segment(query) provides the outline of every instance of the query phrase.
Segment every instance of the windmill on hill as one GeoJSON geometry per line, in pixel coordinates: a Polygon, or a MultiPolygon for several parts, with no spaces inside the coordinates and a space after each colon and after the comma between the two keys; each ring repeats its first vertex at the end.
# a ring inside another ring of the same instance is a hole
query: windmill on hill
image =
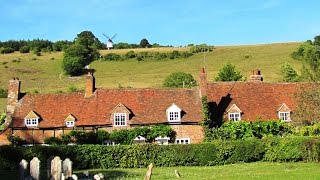
{"type": "Polygon", "coordinates": [[[103,34],[108,40],[106,44],[106,46],[108,50],[111,48],[113,48],[113,41],[112,41],[116,36],[118,34],[116,34],[110,38],[108,37],[110,36],[108,36],[104,34],[103,34]]]}

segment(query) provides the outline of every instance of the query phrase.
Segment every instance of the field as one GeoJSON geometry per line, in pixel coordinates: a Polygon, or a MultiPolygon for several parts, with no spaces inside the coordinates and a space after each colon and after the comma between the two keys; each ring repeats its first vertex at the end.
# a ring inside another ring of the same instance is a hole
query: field
{"type": "MultiPolygon", "coordinates": [[[[270,163],[258,162],[260,163],[250,163],[227,165],[222,166],[204,167],[165,167],[159,168],[155,167],[153,171],[152,179],[161,180],[177,179],[173,171],[178,170],[181,175],[180,179],[197,180],[222,179],[282,179],[316,179],[320,177],[320,171],[318,170],[320,167],[320,163],[270,163]]],[[[107,179],[134,180],[143,179],[147,169],[109,169],[111,170],[89,172],[92,174],[102,172],[107,179]]],[[[79,177],[84,173],[77,172],[79,177]]]]}
{"type": "MultiPolygon", "coordinates": [[[[320,175],[320,170],[319,172],[320,164],[318,163],[304,163],[300,162],[292,163],[277,163],[258,162],[254,163],[249,163],[226,165],[221,166],[199,167],[154,167],[153,172],[152,179],[159,180],[164,180],[177,179],[174,172],[176,169],[180,173],[181,177],[180,179],[195,180],[228,179],[232,180],[235,179],[279,179],[283,180],[288,179],[297,179],[301,180],[308,179],[319,179],[320,175]]],[[[135,169],[119,169],[97,170],[89,170],[90,177],[95,174],[102,173],[106,179],[129,180],[142,180],[146,172],[146,168],[135,169]]],[[[18,173],[5,171],[0,171],[0,177],[7,179],[17,179],[18,173]]],[[[80,178],[85,178],[84,171],[73,171],[80,178]]]]}
{"type": "MultiPolygon", "coordinates": [[[[81,91],[84,87],[84,77],[69,77],[63,74],[61,64],[63,56],[63,52],[43,53],[40,57],[31,53],[27,54],[22,54],[16,52],[12,54],[0,54],[0,88],[7,88],[8,80],[14,77],[19,77],[22,82],[21,90],[24,92],[35,93],[44,93],[67,92],[70,87],[75,87],[81,91]]],[[[114,62],[98,61],[93,62],[89,67],[96,70],[95,77],[98,88],[108,88],[131,87],[138,88],[153,87],[161,87],[163,79],[170,73],[180,71],[191,73],[197,81],[198,79],[198,73],[203,64],[203,54],[200,53],[185,59],[166,60],[162,61],[150,60],[143,61],[131,60],[114,62]]],[[[280,67],[284,62],[288,62],[297,70],[301,68],[301,63],[290,58],[290,53],[296,50],[300,43],[279,43],[277,44],[251,45],[241,46],[219,46],[212,52],[206,54],[206,61],[205,65],[208,73],[208,80],[212,81],[217,74],[219,69],[227,62],[233,63],[242,73],[248,79],[252,70],[258,68],[261,70],[265,81],[270,82],[277,82],[281,81],[280,67]]],[[[136,52],[147,51],[172,51],[174,50],[185,51],[189,49],[187,47],[177,48],[171,48],[166,48],[132,49],[136,52]]],[[[123,54],[130,50],[102,50],[102,55],[112,52],[123,54]]]]}

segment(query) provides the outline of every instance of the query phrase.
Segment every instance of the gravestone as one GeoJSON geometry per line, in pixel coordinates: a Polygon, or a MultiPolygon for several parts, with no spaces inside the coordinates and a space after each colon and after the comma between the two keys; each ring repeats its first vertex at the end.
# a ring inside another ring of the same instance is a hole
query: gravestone
{"type": "Polygon", "coordinates": [[[30,162],[30,176],[35,180],[39,180],[40,176],[40,160],[36,157],[34,157],[30,162]]]}
{"type": "Polygon", "coordinates": [[[19,164],[19,174],[20,180],[25,180],[27,176],[28,172],[27,173],[28,163],[26,160],[22,159],[20,163],[19,164]]]}
{"type": "Polygon", "coordinates": [[[62,174],[62,159],[61,161],[60,157],[56,156],[56,158],[55,156],[51,162],[51,179],[54,180],[61,180],[62,174]]]}
{"type": "Polygon", "coordinates": [[[47,160],[47,178],[50,179],[51,177],[51,162],[54,158],[54,156],[50,156],[47,160]]]}
{"type": "Polygon", "coordinates": [[[151,180],[153,165],[153,163],[152,163],[148,166],[147,170],[144,180],[151,180]]]}
{"type": "Polygon", "coordinates": [[[66,179],[67,179],[72,176],[72,161],[68,158],[66,158],[63,162],[63,173],[66,179]]]}

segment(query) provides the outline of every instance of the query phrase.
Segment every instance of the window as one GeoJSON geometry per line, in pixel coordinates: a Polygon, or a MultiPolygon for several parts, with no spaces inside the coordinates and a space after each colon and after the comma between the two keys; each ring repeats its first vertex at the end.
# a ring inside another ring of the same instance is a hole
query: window
{"type": "Polygon", "coordinates": [[[38,126],[38,118],[33,118],[31,119],[25,119],[25,125],[28,127],[34,127],[38,126]]]}
{"type": "Polygon", "coordinates": [[[180,121],[179,112],[169,112],[169,121],[180,121]]]}
{"type": "Polygon", "coordinates": [[[290,116],[290,112],[279,112],[278,115],[279,115],[279,119],[285,121],[289,122],[290,120],[291,122],[290,116]]]}
{"type": "Polygon", "coordinates": [[[167,115],[167,118],[168,122],[180,122],[181,120],[181,111],[182,111],[178,106],[173,103],[166,111],[167,115]]]}
{"type": "Polygon", "coordinates": [[[237,113],[228,113],[228,116],[230,117],[228,117],[230,121],[236,122],[241,120],[241,116],[240,112],[235,112],[237,113]]]}
{"type": "Polygon", "coordinates": [[[179,138],[181,139],[176,139],[175,142],[175,144],[190,144],[191,143],[190,138],[179,138]]]}
{"type": "Polygon", "coordinates": [[[69,127],[74,127],[75,123],[74,121],[66,121],[66,126],[69,127]]]}
{"type": "Polygon", "coordinates": [[[115,113],[114,116],[114,126],[126,126],[126,113],[115,113]]]}

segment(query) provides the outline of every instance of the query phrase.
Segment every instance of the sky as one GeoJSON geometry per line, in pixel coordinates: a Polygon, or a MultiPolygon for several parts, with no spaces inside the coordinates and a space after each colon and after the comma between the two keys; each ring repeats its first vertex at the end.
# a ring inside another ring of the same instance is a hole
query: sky
{"type": "Polygon", "coordinates": [[[87,30],[92,32],[102,43],[108,40],[103,36],[103,32],[110,37],[117,33],[117,36],[113,39],[114,43],[125,42],[138,44],[142,38],[146,38],[150,44],[157,43],[163,45],[183,46],[190,44],[229,45],[259,44],[270,43],[304,41],[311,39],[320,34],[320,15],[319,11],[320,1],[314,0],[210,0],[0,0],[0,15],[1,19],[0,32],[0,41],[38,39],[47,39],[51,41],[64,40],[73,40],[81,32],[87,30]]]}

